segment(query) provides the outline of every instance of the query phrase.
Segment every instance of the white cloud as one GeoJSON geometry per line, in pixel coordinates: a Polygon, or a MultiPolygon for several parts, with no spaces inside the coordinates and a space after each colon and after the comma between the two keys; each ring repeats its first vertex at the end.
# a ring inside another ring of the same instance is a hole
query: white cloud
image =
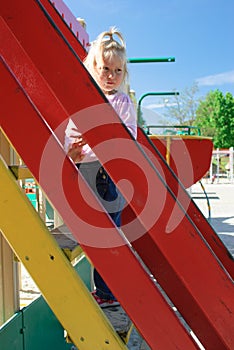
{"type": "Polygon", "coordinates": [[[161,103],[157,103],[159,104],[151,104],[144,106],[144,108],[153,109],[157,109],[166,107],[165,106],[165,104],[161,103]]]}
{"type": "Polygon", "coordinates": [[[165,103],[167,104],[161,103],[157,103],[159,104],[151,104],[144,106],[144,108],[153,109],[151,110],[156,109],[165,108],[165,106],[168,107],[175,106],[178,104],[176,103],[165,103]]]}
{"type": "Polygon", "coordinates": [[[214,75],[207,76],[205,77],[199,78],[195,81],[201,86],[210,86],[227,84],[234,83],[234,70],[230,71],[214,75]]]}

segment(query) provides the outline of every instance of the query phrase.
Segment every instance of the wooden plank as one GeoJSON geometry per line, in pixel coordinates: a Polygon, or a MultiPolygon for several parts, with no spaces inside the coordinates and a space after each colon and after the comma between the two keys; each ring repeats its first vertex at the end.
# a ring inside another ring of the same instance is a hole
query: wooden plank
{"type": "Polygon", "coordinates": [[[0,340],[1,348],[2,350],[9,349],[25,350],[24,344],[23,333],[22,331],[23,327],[23,316],[22,312],[19,312],[14,314],[10,321],[6,323],[3,327],[0,327],[0,340]]]}
{"type": "MultiPolygon", "coordinates": [[[[0,325],[7,321],[19,308],[19,296],[18,298],[19,288],[18,265],[14,258],[14,254],[1,232],[1,224],[0,226],[0,325]]],[[[0,153],[2,158],[9,164],[11,163],[11,148],[6,137],[2,132],[0,127],[0,153]]]]}
{"type": "Polygon", "coordinates": [[[62,225],[57,227],[51,230],[51,233],[60,247],[64,252],[70,261],[74,260],[76,258],[81,254],[82,254],[82,249],[80,245],[78,243],[76,239],[65,224],[62,225]]]}
{"type": "Polygon", "coordinates": [[[14,253],[2,234],[0,225],[0,325],[7,321],[19,308],[18,292],[19,292],[18,288],[17,263],[14,259],[14,253]]]}

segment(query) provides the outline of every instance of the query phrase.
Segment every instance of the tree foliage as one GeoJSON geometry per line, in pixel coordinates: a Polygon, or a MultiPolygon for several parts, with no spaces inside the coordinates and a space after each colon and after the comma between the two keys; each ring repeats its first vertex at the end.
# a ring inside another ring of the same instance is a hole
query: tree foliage
{"type": "Polygon", "coordinates": [[[205,100],[201,101],[197,109],[196,114],[196,118],[194,121],[194,125],[199,126],[202,131],[202,135],[212,137],[215,148],[228,148],[234,145],[234,99],[232,95],[228,93],[224,96],[220,90],[216,90],[208,93],[206,96],[205,100]]]}
{"type": "Polygon", "coordinates": [[[228,148],[234,146],[234,97],[230,92],[225,95],[219,90],[210,91],[203,99],[199,99],[195,96],[199,90],[197,84],[193,84],[192,87],[186,89],[179,95],[174,96],[173,102],[168,105],[165,105],[166,111],[164,115],[167,117],[167,120],[171,120],[178,125],[186,125],[199,127],[203,136],[212,137],[215,148],[228,148]]]}

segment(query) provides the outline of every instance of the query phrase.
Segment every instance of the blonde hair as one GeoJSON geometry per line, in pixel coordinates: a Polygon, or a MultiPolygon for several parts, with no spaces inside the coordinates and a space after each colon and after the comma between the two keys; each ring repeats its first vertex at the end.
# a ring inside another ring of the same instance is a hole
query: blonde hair
{"type": "Polygon", "coordinates": [[[126,92],[128,83],[127,57],[126,54],[126,45],[122,35],[119,30],[115,27],[111,27],[109,30],[101,33],[93,43],[92,41],[88,54],[84,60],[84,64],[89,71],[91,75],[95,78],[95,68],[100,57],[103,60],[110,60],[114,57],[118,57],[122,61],[124,74],[123,81],[119,89],[126,92]],[[113,39],[115,35],[119,40],[113,39]]]}

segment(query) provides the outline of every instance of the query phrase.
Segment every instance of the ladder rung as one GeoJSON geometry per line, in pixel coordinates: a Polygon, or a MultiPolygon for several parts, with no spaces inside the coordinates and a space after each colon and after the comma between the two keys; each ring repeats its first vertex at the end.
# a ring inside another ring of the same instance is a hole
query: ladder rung
{"type": "Polygon", "coordinates": [[[83,254],[83,250],[79,244],[73,236],[66,225],[64,224],[62,225],[57,227],[51,230],[51,233],[55,239],[59,246],[63,251],[69,260],[71,261],[83,254]]]}

